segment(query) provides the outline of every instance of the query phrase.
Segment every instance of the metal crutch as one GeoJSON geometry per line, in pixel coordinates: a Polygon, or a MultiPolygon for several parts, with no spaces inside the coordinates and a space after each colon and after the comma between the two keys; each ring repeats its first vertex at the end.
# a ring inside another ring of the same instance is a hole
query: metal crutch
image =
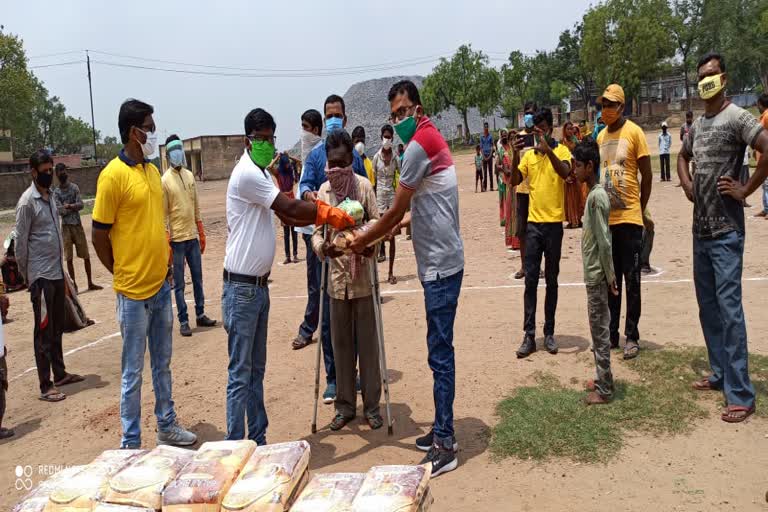
{"type": "MultiPolygon", "coordinates": [[[[324,301],[326,282],[327,259],[323,258],[321,266],[321,280],[320,291],[319,314],[319,319],[318,324],[319,328],[319,332],[316,355],[315,390],[313,420],[312,419],[311,433],[314,434],[317,432],[317,420],[320,386],[320,375],[321,353],[323,338],[323,325],[324,301]]],[[[325,232],[326,228],[324,225],[323,230],[323,239],[325,239],[325,232]]]]}
{"type": "Polygon", "coordinates": [[[391,414],[389,386],[383,331],[381,303],[377,263],[374,256],[370,263],[371,283],[374,301],[374,311],[376,327],[376,334],[379,353],[380,371],[384,390],[388,430],[388,436],[393,436],[393,422],[391,414]]]}

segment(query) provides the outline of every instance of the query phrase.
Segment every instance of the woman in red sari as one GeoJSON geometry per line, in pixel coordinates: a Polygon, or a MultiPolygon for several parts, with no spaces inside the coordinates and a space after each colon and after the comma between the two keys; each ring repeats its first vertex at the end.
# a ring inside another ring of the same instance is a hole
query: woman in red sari
{"type": "MultiPolygon", "coordinates": [[[[565,209],[567,224],[566,229],[572,229],[581,227],[585,204],[582,186],[576,178],[572,171],[565,181],[565,209]]],[[[572,152],[578,142],[577,129],[570,121],[563,126],[561,143],[568,147],[572,152]]]]}

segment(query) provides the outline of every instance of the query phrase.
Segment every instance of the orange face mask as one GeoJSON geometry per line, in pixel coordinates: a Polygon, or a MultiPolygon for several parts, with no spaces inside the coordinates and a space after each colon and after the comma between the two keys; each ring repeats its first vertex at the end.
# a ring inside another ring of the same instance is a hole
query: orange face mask
{"type": "Polygon", "coordinates": [[[607,126],[609,126],[616,122],[620,117],[623,110],[623,104],[618,107],[614,108],[604,108],[602,111],[602,118],[607,126]]]}

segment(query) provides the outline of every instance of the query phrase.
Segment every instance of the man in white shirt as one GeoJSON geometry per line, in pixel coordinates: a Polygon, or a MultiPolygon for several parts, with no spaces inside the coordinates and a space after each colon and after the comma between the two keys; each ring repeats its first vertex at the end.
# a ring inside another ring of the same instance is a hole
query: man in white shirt
{"type": "Polygon", "coordinates": [[[354,225],[354,220],[344,212],[321,201],[311,202],[291,199],[280,192],[266,169],[274,157],[275,123],[273,117],[263,109],[256,108],[245,117],[246,150],[232,172],[227,191],[226,207],[228,234],[224,264],[222,307],[225,329],[228,334],[229,372],[227,388],[227,440],[245,439],[246,416],[248,424],[247,437],[261,445],[266,444],[267,415],[264,405],[263,381],[266,364],[267,327],[270,304],[267,284],[275,252],[276,239],[272,211],[285,223],[291,225],[328,224],[339,230],[354,225]]]}

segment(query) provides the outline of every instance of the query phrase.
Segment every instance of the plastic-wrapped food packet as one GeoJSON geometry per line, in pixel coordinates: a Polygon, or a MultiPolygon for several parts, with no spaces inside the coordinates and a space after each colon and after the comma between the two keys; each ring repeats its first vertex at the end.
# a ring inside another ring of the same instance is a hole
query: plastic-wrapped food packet
{"type": "Polygon", "coordinates": [[[171,483],[163,491],[162,508],[164,512],[218,512],[223,499],[256,447],[256,443],[250,440],[206,442],[201,446],[191,462],[187,464],[171,483]]]}
{"type": "Polygon", "coordinates": [[[288,510],[306,484],[310,454],[310,446],[305,440],[257,447],[241,472],[238,478],[225,497],[221,507],[221,511],[256,512],[283,512],[288,510]]]}
{"type": "Polygon", "coordinates": [[[97,503],[92,512],[155,512],[155,510],[150,508],[128,506],[126,505],[119,505],[107,503],[97,503]]]}
{"type": "Polygon", "coordinates": [[[365,477],[365,473],[333,473],[331,474],[318,474],[314,475],[292,508],[290,512],[351,512],[353,500],[362,486],[365,477]]]}
{"type": "Polygon", "coordinates": [[[365,217],[365,211],[363,205],[358,201],[347,198],[336,206],[341,209],[352,217],[355,221],[356,225],[360,225],[365,217]]]}
{"type": "Polygon", "coordinates": [[[63,469],[51,476],[46,480],[42,482],[22,499],[12,510],[12,512],[44,512],[48,504],[50,494],[64,481],[72,477],[84,469],[87,466],[74,466],[63,469]]]}
{"type": "Polygon", "coordinates": [[[371,468],[368,472],[362,487],[353,503],[352,512],[419,512],[427,490],[431,472],[430,467],[425,466],[379,466],[371,468]]]}
{"type": "Polygon", "coordinates": [[[160,510],[162,503],[162,492],[184,466],[191,461],[196,452],[191,450],[165,445],[160,445],[132,462],[109,480],[109,484],[100,500],[110,503],[160,510]]]}
{"type": "Polygon", "coordinates": [[[46,512],[91,512],[95,504],[103,494],[107,487],[110,478],[117,473],[136,458],[146,453],[142,450],[107,450],[75,475],[61,482],[50,495],[46,512]]]}
{"type": "MultiPolygon", "coordinates": [[[[332,243],[340,251],[347,253],[351,252],[350,246],[354,236],[368,232],[378,220],[374,219],[362,225],[337,232],[333,238],[332,243]]],[[[378,243],[386,237],[386,235],[368,244],[368,247],[372,246],[378,243]]]]}

